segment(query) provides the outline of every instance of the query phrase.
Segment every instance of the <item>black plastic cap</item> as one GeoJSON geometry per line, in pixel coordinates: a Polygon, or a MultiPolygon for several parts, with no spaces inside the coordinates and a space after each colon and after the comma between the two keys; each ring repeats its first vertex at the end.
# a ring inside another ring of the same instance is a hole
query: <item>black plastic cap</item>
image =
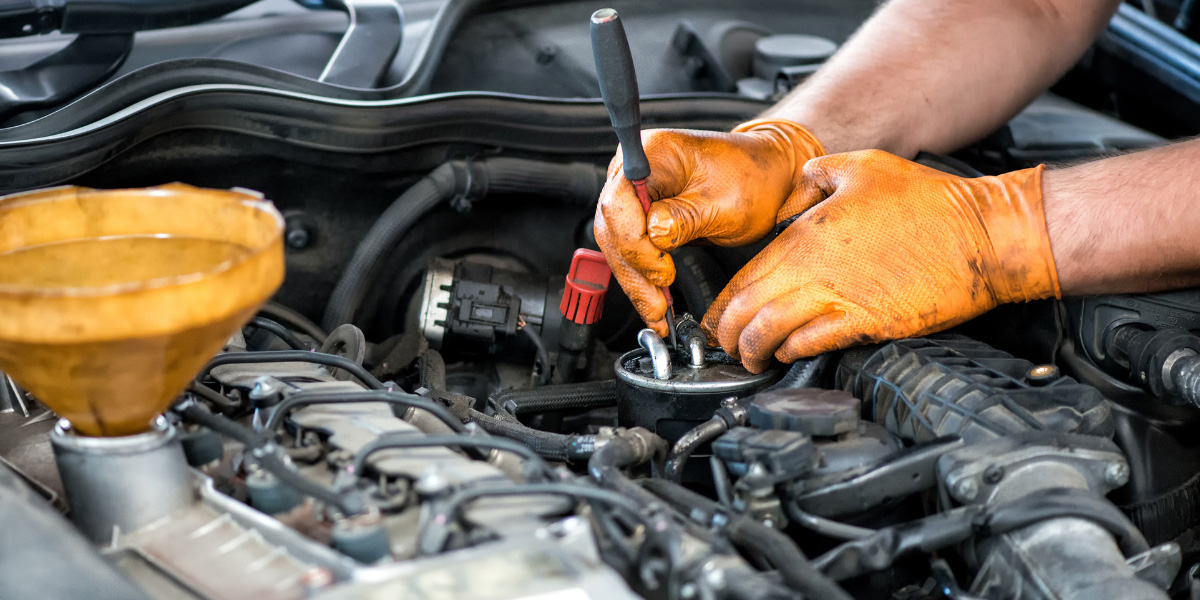
{"type": "Polygon", "coordinates": [[[619,16],[615,10],[606,8],[593,13],[590,26],[593,52],[601,94],[622,149],[625,177],[632,181],[642,180],[650,176],[650,167],[641,140],[641,123],[637,80],[629,45],[619,16]]]}

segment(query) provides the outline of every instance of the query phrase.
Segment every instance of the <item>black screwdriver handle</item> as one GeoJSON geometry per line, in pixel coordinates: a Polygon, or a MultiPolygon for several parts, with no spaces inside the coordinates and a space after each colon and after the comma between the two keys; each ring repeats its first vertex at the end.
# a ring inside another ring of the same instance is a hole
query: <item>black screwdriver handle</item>
{"type": "Polygon", "coordinates": [[[650,167],[641,140],[641,123],[638,86],[632,58],[626,35],[618,14],[613,8],[599,9],[592,14],[590,27],[592,46],[601,94],[612,124],[622,148],[625,177],[632,181],[645,180],[650,174],[650,167]]]}

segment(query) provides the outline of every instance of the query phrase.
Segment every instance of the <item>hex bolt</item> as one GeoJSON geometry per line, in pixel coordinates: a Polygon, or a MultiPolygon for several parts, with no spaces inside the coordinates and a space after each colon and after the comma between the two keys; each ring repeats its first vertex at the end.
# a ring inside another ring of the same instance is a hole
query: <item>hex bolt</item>
{"type": "Polygon", "coordinates": [[[307,230],[301,227],[299,228],[292,229],[286,232],[286,242],[289,247],[295,249],[302,249],[306,248],[309,242],[309,234],[307,230]]]}
{"type": "Polygon", "coordinates": [[[1003,466],[994,464],[987,467],[983,474],[983,479],[986,484],[993,485],[999,483],[1003,478],[1005,474],[1005,470],[1003,466]]]}
{"type": "Polygon", "coordinates": [[[978,485],[974,478],[967,478],[958,482],[954,487],[954,492],[960,501],[967,502],[973,501],[978,496],[978,485]]]}
{"type": "Polygon", "coordinates": [[[708,572],[705,576],[705,581],[712,589],[717,590],[723,589],[725,587],[726,583],[725,571],[721,569],[715,569],[708,572]]]}
{"type": "Polygon", "coordinates": [[[1061,377],[1061,372],[1057,366],[1050,364],[1045,364],[1032,367],[1026,374],[1026,379],[1032,386],[1043,386],[1052,383],[1061,377]]]}
{"type": "Polygon", "coordinates": [[[1128,465],[1123,462],[1113,462],[1106,467],[1104,473],[1104,479],[1106,483],[1114,486],[1119,487],[1128,482],[1130,471],[1128,465]]]}
{"type": "Polygon", "coordinates": [[[310,244],[312,240],[312,234],[308,225],[300,218],[296,216],[290,216],[285,219],[285,226],[284,241],[288,247],[297,250],[301,250],[307,248],[310,244]]]}
{"type": "Polygon", "coordinates": [[[418,493],[425,497],[441,495],[451,487],[452,483],[438,468],[431,466],[423,471],[415,483],[414,488],[418,493]]]}

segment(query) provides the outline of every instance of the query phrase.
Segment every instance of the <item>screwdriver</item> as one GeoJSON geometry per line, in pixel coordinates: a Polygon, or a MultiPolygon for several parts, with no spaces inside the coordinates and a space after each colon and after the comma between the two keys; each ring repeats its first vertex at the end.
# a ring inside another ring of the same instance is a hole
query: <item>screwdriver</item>
{"type": "MultiPolygon", "coordinates": [[[[644,212],[648,213],[651,205],[646,181],[652,172],[642,144],[638,84],[627,38],[616,9],[604,8],[594,12],[591,17],[590,29],[592,46],[601,95],[610,117],[611,122],[622,148],[624,177],[632,184],[644,212]]],[[[668,338],[674,349],[678,347],[672,297],[667,286],[661,288],[667,307],[668,338]]]]}

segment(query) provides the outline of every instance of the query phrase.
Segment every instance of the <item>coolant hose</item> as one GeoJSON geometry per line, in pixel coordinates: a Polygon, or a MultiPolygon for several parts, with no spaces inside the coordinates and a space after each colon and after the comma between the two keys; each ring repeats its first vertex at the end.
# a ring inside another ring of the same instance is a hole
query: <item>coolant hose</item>
{"type": "Polygon", "coordinates": [[[491,434],[516,440],[528,446],[536,453],[545,459],[573,463],[588,461],[595,449],[596,438],[592,435],[572,435],[541,431],[525,426],[510,415],[491,416],[471,408],[470,419],[491,434]]]}
{"type": "Polygon", "coordinates": [[[0,529],[3,533],[3,542],[0,546],[0,598],[7,600],[39,600],[47,598],[87,598],[95,600],[149,600],[148,595],[124,577],[75,529],[23,483],[18,475],[4,466],[0,466],[0,529]]]}
{"type": "Polygon", "coordinates": [[[437,206],[457,196],[481,198],[494,194],[534,195],[586,206],[595,202],[606,179],[604,170],[588,163],[552,163],[523,159],[498,157],[474,161],[452,161],[439,166],[400,195],[379,217],[359,244],[330,297],[323,319],[324,329],[331,330],[344,323],[352,323],[374,280],[373,276],[392,250],[416,223],[437,206]]]}
{"type": "Polygon", "coordinates": [[[831,361],[828,353],[796,361],[781,379],[767,389],[770,390],[778,390],[820,387],[820,380],[824,375],[831,361]]]}
{"type": "Polygon", "coordinates": [[[553,385],[503,392],[494,398],[495,405],[514,415],[561,411],[586,410],[616,406],[617,396],[616,381],[611,379],[593,382],[553,385]]]}
{"type": "Polygon", "coordinates": [[[427,349],[417,360],[418,380],[421,386],[431,390],[444,391],[447,385],[445,361],[439,351],[432,349],[427,349]]]}
{"type": "Polygon", "coordinates": [[[652,504],[658,501],[656,497],[639,486],[624,473],[624,469],[665,459],[667,444],[664,439],[643,428],[637,427],[626,430],[618,430],[618,434],[607,440],[594,452],[588,462],[588,472],[601,486],[618,492],[643,504],[652,504]]]}
{"type": "Polygon", "coordinates": [[[684,467],[692,454],[699,447],[716,439],[729,430],[729,424],[718,415],[707,421],[702,423],[680,437],[669,453],[665,467],[663,477],[670,481],[677,482],[681,480],[684,467]]]}

